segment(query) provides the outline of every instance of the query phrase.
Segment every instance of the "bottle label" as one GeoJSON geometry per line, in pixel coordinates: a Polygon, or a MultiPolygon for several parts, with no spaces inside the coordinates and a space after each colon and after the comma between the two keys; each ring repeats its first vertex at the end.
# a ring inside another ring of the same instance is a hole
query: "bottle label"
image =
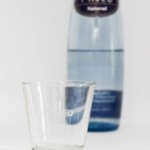
{"type": "Polygon", "coordinates": [[[117,11],[118,7],[118,0],[75,0],[75,8],[78,13],[85,16],[89,16],[93,17],[94,16],[98,16],[102,17],[111,15],[113,14],[117,11]]]}
{"type": "Polygon", "coordinates": [[[91,118],[120,118],[121,111],[122,99],[122,91],[100,91],[96,90],[95,92],[94,99],[92,107],[91,116],[91,118]]]}

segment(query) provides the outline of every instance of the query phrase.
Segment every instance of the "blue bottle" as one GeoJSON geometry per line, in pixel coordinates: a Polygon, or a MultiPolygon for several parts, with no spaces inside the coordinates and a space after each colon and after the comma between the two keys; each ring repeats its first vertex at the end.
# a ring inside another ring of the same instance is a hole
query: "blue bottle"
{"type": "MultiPolygon", "coordinates": [[[[118,0],[74,0],[70,26],[68,45],[68,80],[83,80],[92,81],[96,82],[96,87],[93,102],[88,130],[96,132],[101,131],[112,131],[118,129],[120,121],[121,116],[121,112],[123,89],[123,73],[124,59],[123,40],[122,33],[121,14],[118,0]]],[[[75,119],[74,124],[78,122],[81,118],[83,114],[82,112],[78,112],[79,117],[75,119]]]]}

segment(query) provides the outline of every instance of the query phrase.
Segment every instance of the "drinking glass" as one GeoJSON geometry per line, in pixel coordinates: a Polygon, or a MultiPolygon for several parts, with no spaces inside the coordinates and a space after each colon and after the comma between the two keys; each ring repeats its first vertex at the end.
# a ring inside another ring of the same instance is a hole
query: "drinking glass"
{"type": "Polygon", "coordinates": [[[95,83],[79,81],[64,81],[44,82],[36,81],[38,82],[22,83],[25,97],[25,100],[30,132],[31,138],[31,142],[32,150],[78,150],[83,148],[85,143],[86,136],[93,97],[95,87],[95,83]]]}

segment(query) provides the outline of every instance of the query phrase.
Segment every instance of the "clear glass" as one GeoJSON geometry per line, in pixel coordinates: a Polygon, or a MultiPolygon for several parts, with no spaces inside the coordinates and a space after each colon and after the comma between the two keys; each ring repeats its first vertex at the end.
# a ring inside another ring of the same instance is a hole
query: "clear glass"
{"type": "Polygon", "coordinates": [[[81,149],[84,147],[88,124],[91,108],[94,90],[95,88],[95,83],[78,81],[68,81],[46,82],[37,82],[23,83],[23,87],[25,98],[27,112],[31,137],[32,150],[76,150],[81,149]]]}

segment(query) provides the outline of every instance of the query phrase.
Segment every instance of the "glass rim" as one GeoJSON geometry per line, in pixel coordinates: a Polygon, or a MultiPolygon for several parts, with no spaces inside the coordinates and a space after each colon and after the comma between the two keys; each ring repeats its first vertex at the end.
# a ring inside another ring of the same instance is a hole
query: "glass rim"
{"type": "Polygon", "coordinates": [[[97,83],[88,81],[76,80],[61,80],[47,81],[42,81],[38,80],[40,81],[36,81],[22,82],[23,87],[24,86],[35,86],[33,87],[40,86],[53,86],[58,85],[58,86],[62,85],[67,87],[71,86],[78,87],[91,86],[95,86],[96,84],[97,83]]]}

